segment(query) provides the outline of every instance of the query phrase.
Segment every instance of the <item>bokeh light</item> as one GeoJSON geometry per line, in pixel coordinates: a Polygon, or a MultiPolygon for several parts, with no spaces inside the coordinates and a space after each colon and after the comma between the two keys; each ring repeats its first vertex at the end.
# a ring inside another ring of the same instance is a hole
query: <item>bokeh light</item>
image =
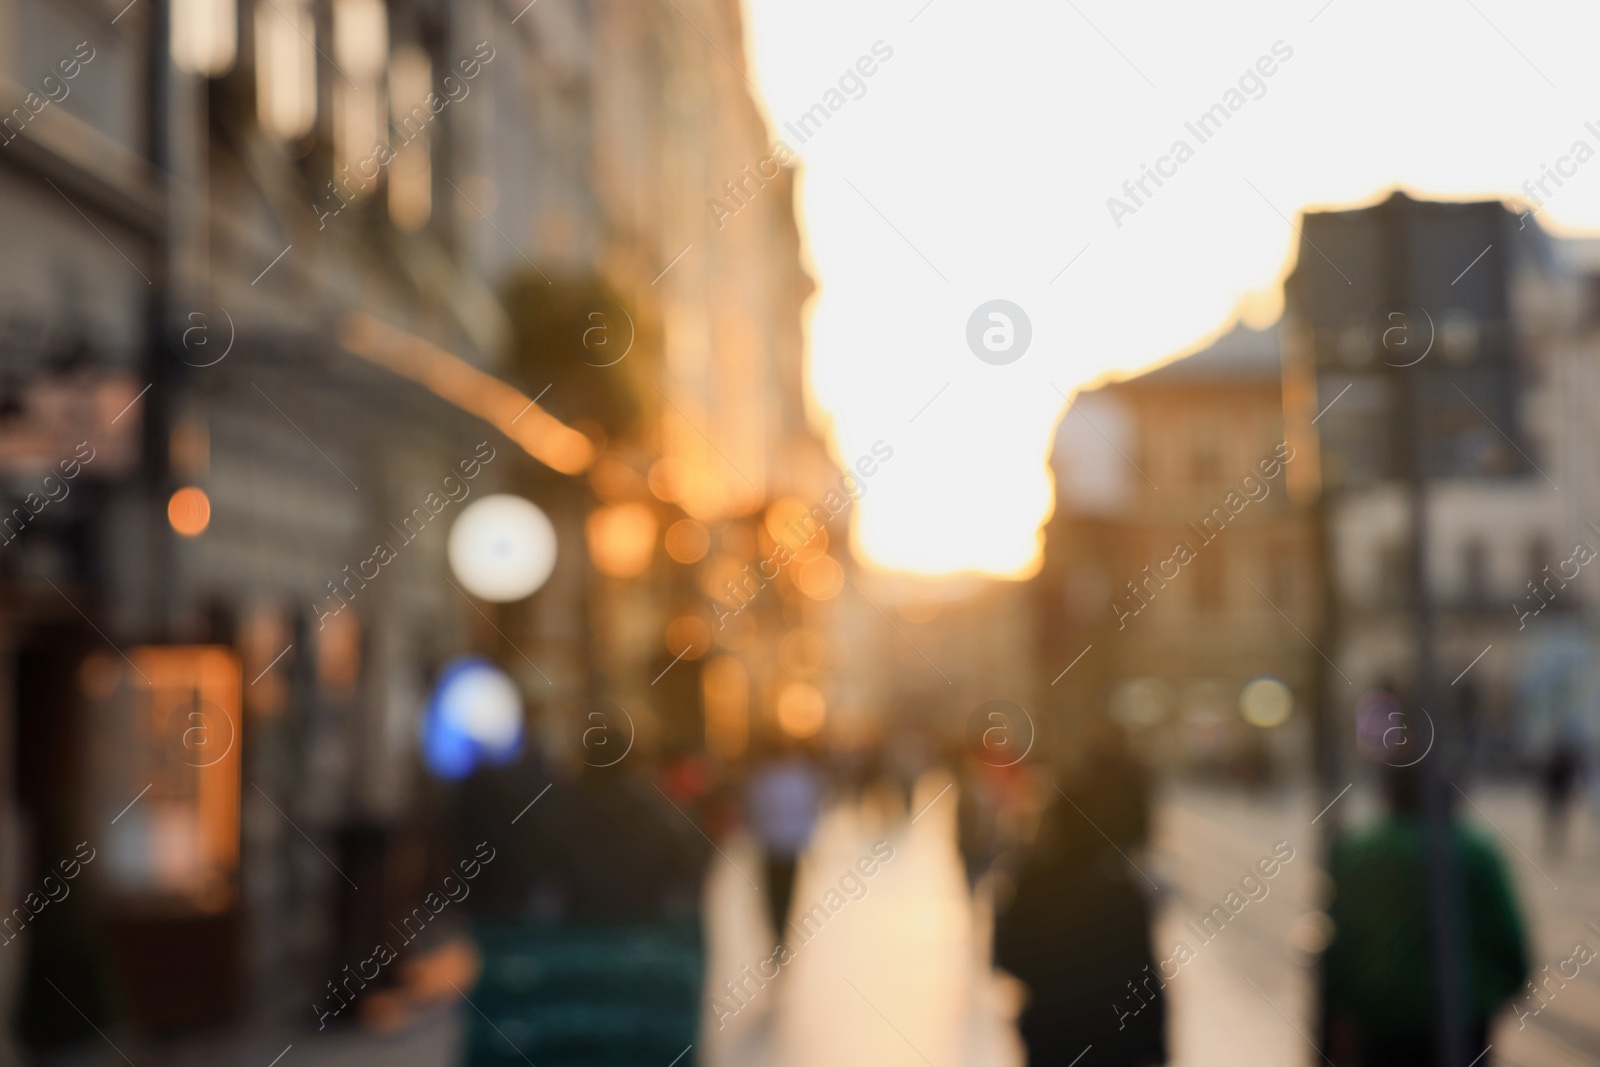
{"type": "Polygon", "coordinates": [[[586,532],[590,556],[598,570],[612,577],[631,578],[642,574],[649,566],[654,550],[657,525],[654,513],[649,506],[639,503],[625,503],[600,508],[590,514],[586,524],[586,532]]]}
{"type": "Polygon", "coordinates": [[[826,716],[826,703],[821,693],[815,686],[802,682],[792,682],[783,688],[778,697],[776,715],[779,727],[787,735],[797,738],[807,738],[816,735],[823,727],[826,716]]]}
{"type": "Polygon", "coordinates": [[[424,762],[432,773],[447,780],[463,779],[484,763],[504,765],[520,754],[524,730],[522,698],[513,679],[493,663],[481,656],[463,656],[450,661],[441,673],[424,712],[421,739],[424,762]]]}
{"type": "Polygon", "coordinates": [[[682,519],[668,528],[665,538],[665,547],[669,556],[678,563],[688,564],[697,562],[707,554],[710,546],[710,536],[706,527],[698,521],[691,519],[682,519]]]}
{"type": "Polygon", "coordinates": [[[1246,722],[1259,727],[1267,728],[1279,726],[1288,719],[1293,709],[1293,695],[1288,685],[1275,677],[1261,676],[1252,680],[1242,687],[1239,699],[1240,713],[1246,722]]]}
{"type": "Polygon", "coordinates": [[[169,500],[167,510],[170,525],[175,532],[186,537],[196,537],[205,531],[209,524],[211,513],[211,506],[207,494],[198,487],[186,487],[175,491],[169,500]]]}
{"type": "Polygon", "coordinates": [[[557,545],[554,527],[543,511],[529,501],[507,494],[494,494],[467,505],[448,533],[447,555],[452,572],[469,593],[492,602],[508,603],[523,599],[545,585],[556,563],[557,545]]]}

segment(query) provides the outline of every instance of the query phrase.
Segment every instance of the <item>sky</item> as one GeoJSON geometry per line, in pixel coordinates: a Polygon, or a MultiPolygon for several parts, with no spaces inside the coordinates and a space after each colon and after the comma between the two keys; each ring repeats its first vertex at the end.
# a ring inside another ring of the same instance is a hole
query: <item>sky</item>
{"type": "MultiPolygon", "coordinates": [[[[1242,317],[1258,327],[1277,318],[1301,209],[1366,204],[1400,184],[1417,196],[1528,199],[1523,187],[1583,142],[1600,152],[1600,5],[1509,0],[1316,0],[1130,4],[1105,0],[746,0],[748,51],[773,131],[800,159],[802,224],[820,289],[809,325],[811,401],[839,461],[852,464],[880,439],[895,452],[868,483],[853,520],[852,549],[865,564],[894,571],[1023,577],[1035,567],[1054,497],[1047,464],[1055,429],[1076,389],[1190,352],[1242,317]],[[987,317],[996,299],[1020,308],[1032,331],[1024,351],[1019,324],[987,317]],[[1199,129],[1198,118],[1219,103],[1228,117],[1199,129]],[[801,128],[798,120],[818,103],[827,116],[801,128]],[[1146,165],[1168,176],[1137,187],[1146,165]]],[[[1570,234],[1600,228],[1600,158],[1562,163],[1568,175],[1537,216],[1548,229],[1570,234]]]]}

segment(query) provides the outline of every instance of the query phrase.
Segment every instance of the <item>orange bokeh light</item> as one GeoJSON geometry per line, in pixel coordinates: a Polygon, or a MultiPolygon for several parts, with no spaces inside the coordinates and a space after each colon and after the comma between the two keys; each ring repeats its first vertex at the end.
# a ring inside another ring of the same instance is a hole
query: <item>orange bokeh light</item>
{"type": "Polygon", "coordinates": [[[668,649],[675,654],[691,660],[699,659],[709,650],[711,642],[711,630],[703,619],[695,615],[686,615],[673,620],[668,626],[666,632],[666,642],[668,649]]]}
{"type": "Polygon", "coordinates": [[[666,533],[665,544],[667,552],[671,558],[680,563],[696,563],[707,554],[710,546],[710,536],[705,526],[694,519],[683,519],[673,524],[666,533]]]}
{"type": "Polygon", "coordinates": [[[805,595],[815,600],[824,601],[837,596],[842,589],[845,577],[842,567],[831,556],[823,555],[801,565],[796,576],[796,583],[805,595]]]}
{"type": "Polygon", "coordinates": [[[783,689],[778,697],[776,713],[779,727],[789,736],[803,738],[814,736],[822,729],[826,716],[826,705],[821,692],[811,685],[801,682],[792,682],[783,689]]]}
{"type": "Polygon", "coordinates": [[[654,549],[657,525],[653,511],[646,504],[626,503],[602,507],[591,513],[585,526],[591,558],[601,572],[613,577],[624,578],[636,577],[648,569],[654,549]]]}
{"type": "Polygon", "coordinates": [[[211,514],[211,506],[207,494],[200,488],[191,486],[178,489],[169,500],[167,511],[170,525],[177,533],[186,537],[196,537],[208,527],[211,514]]]}

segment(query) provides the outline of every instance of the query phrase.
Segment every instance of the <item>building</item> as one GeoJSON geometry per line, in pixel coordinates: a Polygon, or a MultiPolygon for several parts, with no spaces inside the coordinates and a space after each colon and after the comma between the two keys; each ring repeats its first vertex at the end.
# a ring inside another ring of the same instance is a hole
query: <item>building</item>
{"type": "Polygon", "coordinates": [[[1321,461],[1305,465],[1313,491],[1320,481],[1336,599],[1330,629],[1329,706],[1349,725],[1356,696],[1372,687],[1414,686],[1417,649],[1413,610],[1420,577],[1411,561],[1411,506],[1404,482],[1414,449],[1410,428],[1420,426],[1426,490],[1426,587],[1435,609],[1437,681],[1448,706],[1429,713],[1460,716],[1460,735],[1479,758],[1504,767],[1538,754],[1560,730],[1594,731],[1596,705],[1591,658],[1595,585],[1578,560],[1600,548],[1592,457],[1596,446],[1593,329],[1583,244],[1553,239],[1501,201],[1438,204],[1396,193],[1370,207],[1307,214],[1298,262],[1286,283],[1285,347],[1292,393],[1290,439],[1321,450],[1321,461]]]}
{"type": "MultiPolygon", "coordinates": [[[[0,890],[8,902],[86,838],[103,858],[90,866],[102,906],[48,911],[4,962],[41,1042],[83,1031],[65,1005],[34,998],[48,976],[99,1022],[109,1017],[107,991],[57,946],[109,945],[116,1000],[139,1028],[159,1032],[308,1003],[341,961],[355,885],[368,877],[404,897],[406,857],[438,794],[417,763],[419,711],[441,663],[469,650],[490,656],[515,679],[541,738],[573,764],[585,761],[583,718],[603,698],[633,710],[643,742],[704,743],[698,658],[710,650],[704,588],[759,550],[758,520],[773,499],[810,494],[829,468],[802,405],[800,312],[808,295],[788,169],[769,167],[733,220],[707,209],[723,182],[770,158],[770,137],[742,69],[737,4],[711,0],[642,11],[631,5],[412,0],[155,0],[131,5],[0,0],[0,321],[0,464],[6,519],[0,526],[0,890]],[[507,491],[537,502],[557,530],[557,566],[544,590],[519,604],[479,603],[451,579],[446,528],[472,498],[507,491]],[[672,623],[702,613],[693,658],[672,623]]],[[[753,664],[746,693],[774,684],[753,664]]]]}
{"type": "Polygon", "coordinates": [[[1311,649],[1303,636],[1319,612],[1311,528],[1287,489],[1288,472],[1305,459],[1285,441],[1278,330],[1237,325],[1210,345],[1144,374],[1080,392],[1058,428],[1053,462],[1058,506],[1046,529],[1045,561],[1034,584],[1041,701],[1060,720],[1066,744],[1084,714],[1106,711],[1129,728],[1151,757],[1166,765],[1257,765],[1264,756],[1292,763],[1306,754],[1311,649]],[[1263,676],[1289,687],[1293,711],[1267,703],[1250,721],[1240,712],[1246,685],[1263,676]]]}

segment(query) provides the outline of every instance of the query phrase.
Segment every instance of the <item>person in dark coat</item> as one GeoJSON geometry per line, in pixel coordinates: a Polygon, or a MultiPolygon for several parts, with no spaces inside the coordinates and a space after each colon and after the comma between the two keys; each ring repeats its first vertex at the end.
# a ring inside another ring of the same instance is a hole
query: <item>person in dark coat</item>
{"type": "Polygon", "coordinates": [[[1032,1067],[1067,1067],[1092,1046],[1093,1052],[1083,1063],[1139,1067],[1166,1063],[1165,1004],[1159,985],[1146,980],[1155,970],[1150,938],[1151,914],[1143,877],[1124,853],[1140,841],[1147,826],[1141,774],[1122,749],[1103,734],[1095,740],[1100,759],[1085,760],[1085,770],[1044,810],[1038,835],[1017,873],[1014,898],[996,926],[996,963],[1026,983],[1030,996],[1018,1024],[1032,1067]]]}
{"type": "MultiPolygon", "coordinates": [[[[1442,1062],[1434,1041],[1433,970],[1426,863],[1428,829],[1423,814],[1424,780],[1419,768],[1388,769],[1384,779],[1390,810],[1376,822],[1335,844],[1327,866],[1334,893],[1328,912],[1334,933],[1321,959],[1324,1041],[1329,1062],[1377,1067],[1428,1067],[1442,1062]]],[[[1502,855],[1492,839],[1452,814],[1449,821],[1457,899],[1459,1015],[1468,1029],[1468,1057],[1479,1056],[1478,1067],[1487,1067],[1491,1019],[1525,987],[1527,1003],[1543,1006],[1526,983],[1530,970],[1524,923],[1502,855]]]]}

